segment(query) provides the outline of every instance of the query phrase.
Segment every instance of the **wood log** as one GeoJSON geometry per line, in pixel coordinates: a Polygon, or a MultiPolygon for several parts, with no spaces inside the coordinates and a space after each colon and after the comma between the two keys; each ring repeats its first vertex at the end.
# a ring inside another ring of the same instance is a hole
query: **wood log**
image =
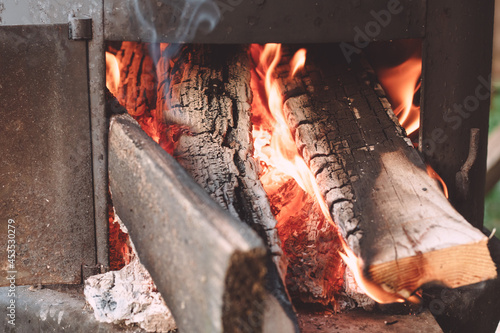
{"type": "MultiPolygon", "coordinates": [[[[250,123],[249,104],[250,100],[248,59],[243,49],[224,48],[215,53],[203,46],[195,52],[189,47],[162,44],[157,64],[158,79],[147,78],[153,74],[149,65],[151,61],[146,51],[147,45],[135,43],[123,43],[117,57],[123,61],[120,80],[118,101],[128,105],[128,111],[139,123],[144,131],[166,151],[173,155],[209,194],[235,217],[248,223],[266,241],[274,262],[268,261],[265,289],[273,294],[273,299],[293,317],[292,307],[280,278],[280,268],[285,265],[275,227],[276,222],[270,210],[269,203],[257,175],[257,167],[251,158],[250,123]],[[158,87],[154,89],[158,101],[157,105],[151,105],[149,94],[151,82],[158,82],[158,87]],[[146,98],[144,103],[130,103],[138,93],[146,98]],[[201,130],[197,123],[210,126],[201,130]],[[146,75],[145,79],[135,79],[142,74],[146,75]],[[181,56],[175,57],[180,48],[181,56]],[[173,95],[175,104],[171,99],[173,95]]],[[[109,98],[108,110],[115,114],[123,113],[123,109],[109,98]]]]}
{"type": "Polygon", "coordinates": [[[306,70],[296,79],[289,79],[288,61],[283,61],[277,72],[285,102],[284,111],[298,148],[314,174],[329,207],[332,216],[347,244],[356,256],[364,277],[375,284],[380,302],[407,298],[424,283],[437,282],[452,287],[467,285],[495,277],[496,272],[487,247],[488,239],[478,230],[472,227],[448,202],[436,182],[427,175],[426,168],[417,152],[405,137],[380,89],[375,89],[367,84],[368,72],[358,61],[348,66],[340,53],[333,49],[323,47],[309,52],[306,70]]]}
{"type": "Polygon", "coordinates": [[[120,66],[120,79],[118,87],[118,91],[114,93],[120,104],[124,106],[132,116],[136,118],[145,114],[148,115],[156,108],[157,93],[156,95],[157,80],[155,64],[150,54],[150,44],[124,41],[121,45],[121,47],[116,54],[116,58],[120,66]]]}
{"type": "Polygon", "coordinates": [[[188,128],[189,134],[180,136],[172,153],[175,158],[200,185],[210,194],[212,198],[233,215],[252,226],[266,241],[279,267],[281,250],[276,228],[276,221],[271,211],[268,199],[258,177],[258,167],[252,157],[253,146],[251,138],[250,105],[251,101],[249,61],[245,50],[239,47],[228,46],[191,45],[182,47],[176,59],[172,61],[172,47],[179,47],[162,45],[162,54],[158,64],[158,101],[156,109],[163,114],[164,122],[169,126],[188,128]]]}
{"type": "Polygon", "coordinates": [[[262,240],[247,225],[236,219],[209,197],[205,190],[200,187],[173,158],[158,146],[129,115],[118,115],[111,120],[109,143],[109,163],[110,185],[115,208],[129,232],[140,261],[149,272],[172,313],[180,330],[186,332],[298,332],[296,320],[290,308],[283,307],[283,303],[277,298],[282,295],[268,292],[267,270],[269,266],[268,252],[262,240]]]}

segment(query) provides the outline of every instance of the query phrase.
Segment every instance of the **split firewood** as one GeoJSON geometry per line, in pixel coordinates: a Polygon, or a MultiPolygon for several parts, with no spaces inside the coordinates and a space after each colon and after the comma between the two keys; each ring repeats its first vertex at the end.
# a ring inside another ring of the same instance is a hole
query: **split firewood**
{"type": "MultiPolygon", "coordinates": [[[[296,320],[290,306],[284,306],[279,289],[274,288],[272,294],[268,288],[268,269],[270,261],[268,251],[263,242],[251,228],[232,216],[211,198],[170,155],[164,152],[139,126],[129,114],[113,116],[111,121],[109,143],[109,164],[110,186],[116,211],[127,228],[139,259],[150,274],[172,313],[180,330],[184,332],[298,332],[296,320]]],[[[274,281],[279,281],[277,275],[274,281]]]]}
{"type": "Polygon", "coordinates": [[[487,247],[488,239],[478,230],[472,227],[450,204],[435,181],[428,176],[424,163],[395,120],[390,105],[382,95],[381,90],[367,84],[367,71],[359,62],[347,65],[339,52],[324,47],[309,53],[306,69],[295,79],[289,79],[289,66],[284,64],[277,68],[282,93],[285,97],[284,112],[298,148],[313,173],[343,238],[358,260],[359,267],[377,301],[384,302],[406,299],[425,283],[436,282],[452,287],[467,285],[495,277],[496,271],[487,247]]]}

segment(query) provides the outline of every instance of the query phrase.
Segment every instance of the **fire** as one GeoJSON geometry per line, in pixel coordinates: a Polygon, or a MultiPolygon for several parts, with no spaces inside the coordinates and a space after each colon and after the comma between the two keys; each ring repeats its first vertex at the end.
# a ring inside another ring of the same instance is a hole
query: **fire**
{"type": "Polygon", "coordinates": [[[106,64],[106,86],[113,95],[117,95],[118,88],[120,81],[120,69],[118,61],[115,55],[109,52],[105,52],[106,64]]]}
{"type": "MultiPolygon", "coordinates": [[[[408,59],[396,66],[392,67],[380,67],[376,69],[378,79],[386,92],[394,108],[394,113],[398,118],[401,125],[406,131],[407,135],[417,134],[420,126],[420,107],[414,104],[414,98],[421,85],[420,80],[422,69],[422,61],[420,48],[417,48],[413,45],[414,50],[408,59]]],[[[443,180],[431,166],[427,163],[427,172],[430,177],[437,180],[441,184],[445,197],[449,198],[447,186],[443,180]]],[[[416,149],[418,144],[414,143],[416,149]]]]}
{"type": "MultiPolygon", "coordinates": [[[[265,95],[267,99],[267,104],[253,110],[253,127],[252,134],[254,138],[254,157],[267,168],[271,167],[278,170],[285,176],[292,177],[305,192],[316,198],[326,219],[332,223],[328,208],[321,194],[314,177],[297,149],[292,133],[287,124],[283,110],[283,98],[279,89],[278,83],[274,76],[274,71],[281,58],[281,44],[267,44],[263,47],[253,44],[251,52],[258,60],[258,66],[255,71],[264,79],[265,95]]],[[[290,76],[293,77],[304,66],[306,58],[306,49],[299,49],[291,60],[292,71],[290,76]]]]}
{"type": "Polygon", "coordinates": [[[448,200],[449,196],[447,186],[446,184],[436,171],[428,164],[427,165],[427,172],[430,177],[437,180],[441,185],[445,196],[448,200]]]}
{"type": "Polygon", "coordinates": [[[400,303],[405,302],[405,298],[411,297],[408,295],[404,295],[404,298],[385,290],[380,286],[376,284],[370,280],[366,278],[363,272],[363,265],[361,260],[351,251],[347,245],[343,241],[343,248],[346,254],[339,252],[340,255],[353,274],[357,284],[367,295],[377,302],[382,304],[400,302],[400,303]]]}
{"type": "MultiPolygon", "coordinates": [[[[315,198],[325,220],[336,228],[326,203],[317,184],[314,176],[298,150],[294,138],[294,134],[288,125],[284,109],[284,99],[281,93],[279,83],[276,77],[275,71],[280,62],[282,57],[280,44],[267,44],[263,46],[253,44],[249,50],[256,64],[256,68],[252,73],[252,89],[255,97],[252,106],[252,133],[254,141],[254,158],[259,162],[263,169],[260,179],[267,193],[277,188],[277,184],[283,184],[292,177],[299,187],[311,198],[315,198]]],[[[164,124],[161,119],[161,114],[152,109],[140,114],[136,114],[135,110],[128,110],[140,124],[144,131],[148,134],[168,152],[172,154],[177,136],[189,130],[176,126],[164,124]]],[[[396,295],[373,283],[364,273],[364,264],[348,247],[345,242],[341,241],[344,253],[340,253],[347,266],[351,269],[359,286],[372,298],[380,303],[401,302],[411,295],[396,295]]],[[[410,123],[407,129],[409,134],[413,127],[419,128],[418,117],[415,124],[413,112],[416,107],[412,104],[413,96],[420,71],[413,81],[411,93],[400,98],[391,98],[403,125],[410,123]]],[[[106,69],[107,86],[111,93],[115,94],[121,104],[127,105],[118,92],[124,87],[120,77],[120,53],[116,56],[106,51],[106,69]]],[[[295,80],[295,76],[304,68],[306,61],[306,49],[300,49],[294,55],[289,64],[290,80],[295,80]]],[[[289,210],[281,210],[280,215],[285,219],[299,210],[306,196],[302,192],[294,197],[294,206],[289,210]]],[[[122,44],[122,47],[134,47],[134,44],[122,44]]],[[[409,92],[408,85],[401,90],[409,92]]],[[[384,86],[390,95],[392,90],[384,86]]],[[[389,78],[385,82],[393,82],[389,78]]],[[[163,43],[162,48],[168,47],[163,43]]]]}
{"type": "Polygon", "coordinates": [[[420,54],[414,53],[411,57],[402,63],[396,66],[388,68],[378,68],[377,73],[378,79],[386,92],[390,101],[393,106],[395,115],[398,117],[400,123],[405,129],[409,136],[417,132],[420,126],[420,106],[414,105],[414,96],[420,87],[420,78],[422,70],[422,60],[420,54]]]}
{"type": "Polygon", "coordinates": [[[304,49],[299,49],[295,54],[290,63],[292,71],[291,72],[291,76],[294,77],[298,70],[302,69],[305,65],[306,55],[306,50],[304,49]]]}
{"type": "MultiPolygon", "coordinates": [[[[284,182],[291,176],[306,193],[316,199],[326,220],[336,228],[331,216],[327,205],[321,193],[313,175],[300,154],[295,143],[293,134],[287,124],[283,106],[284,102],[275,74],[275,70],[281,59],[281,44],[267,44],[263,47],[258,45],[252,45],[250,52],[257,64],[255,70],[257,78],[252,77],[252,89],[258,96],[254,102],[252,114],[253,128],[252,132],[254,140],[254,156],[260,163],[264,170],[260,178],[266,192],[272,191],[277,182],[284,182]],[[264,90],[260,81],[264,81],[264,90]]],[[[380,303],[404,302],[411,295],[397,295],[387,291],[369,280],[363,273],[363,264],[349,248],[342,239],[342,246],[345,253],[340,253],[347,266],[351,269],[359,286],[364,290],[367,295],[380,303]]],[[[300,49],[293,57],[290,63],[290,80],[304,67],[306,59],[306,49],[300,49]]],[[[279,216],[279,219],[287,217],[279,216]]]]}
{"type": "MultiPolygon", "coordinates": [[[[131,93],[127,89],[129,77],[120,72],[123,65],[121,62],[124,54],[128,51],[137,52],[145,52],[146,47],[138,43],[132,42],[123,42],[120,49],[116,55],[108,51],[105,53],[106,57],[106,85],[110,92],[117,98],[121,105],[125,106],[128,112],[140,125],[143,130],[168,153],[172,154],[177,140],[180,135],[188,133],[187,129],[180,126],[171,125],[167,125],[163,122],[161,113],[154,109],[147,109],[138,113],[137,104],[143,102],[126,95],[131,93]]],[[[169,44],[159,44],[164,50],[169,44]]],[[[125,64],[129,66],[132,64],[125,64]]]]}

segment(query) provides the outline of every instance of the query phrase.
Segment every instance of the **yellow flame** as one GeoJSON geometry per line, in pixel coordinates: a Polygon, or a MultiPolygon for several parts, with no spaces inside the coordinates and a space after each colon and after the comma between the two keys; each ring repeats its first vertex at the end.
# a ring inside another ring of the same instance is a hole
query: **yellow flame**
{"type": "Polygon", "coordinates": [[[363,265],[361,260],[351,251],[347,245],[343,241],[343,248],[346,254],[339,252],[340,255],[353,274],[356,282],[359,287],[371,298],[377,302],[383,304],[399,302],[405,302],[405,298],[393,293],[387,291],[364,276],[362,267],[363,265]]]}
{"type": "Polygon", "coordinates": [[[395,67],[379,69],[377,75],[393,106],[395,115],[398,117],[400,123],[405,129],[408,135],[410,135],[418,130],[420,126],[420,107],[413,104],[414,96],[420,85],[419,81],[422,69],[422,59],[418,56],[413,56],[401,64],[395,67]]]}
{"type": "Polygon", "coordinates": [[[119,64],[116,58],[116,56],[109,52],[105,52],[106,66],[106,85],[110,92],[115,95],[117,93],[120,80],[120,71],[119,64]]]}
{"type": "MultiPolygon", "coordinates": [[[[315,197],[320,205],[321,209],[327,220],[333,223],[330,216],[329,211],[313,175],[297,149],[293,136],[286,121],[283,106],[283,99],[278,82],[274,76],[274,71],[281,59],[281,44],[266,44],[260,56],[261,72],[265,72],[265,87],[267,98],[267,103],[266,107],[269,112],[265,113],[261,110],[262,116],[267,119],[261,124],[254,124],[252,133],[255,140],[254,146],[255,150],[254,157],[263,162],[268,166],[272,166],[294,179],[305,192],[315,197]]],[[[306,59],[306,49],[300,49],[295,54],[291,61],[291,65],[293,69],[292,76],[296,74],[298,70],[304,67],[306,59]]]]}
{"type": "Polygon", "coordinates": [[[292,69],[291,73],[291,77],[294,77],[298,70],[299,70],[305,66],[306,56],[306,50],[302,48],[297,51],[293,57],[290,63],[292,69]]]}
{"type": "Polygon", "coordinates": [[[446,184],[444,181],[434,169],[428,164],[427,165],[427,172],[430,177],[437,180],[441,185],[445,196],[448,200],[449,196],[448,189],[446,184]]]}
{"type": "MultiPolygon", "coordinates": [[[[253,109],[253,114],[259,121],[254,121],[252,133],[254,140],[254,157],[266,167],[272,167],[287,176],[292,177],[305,192],[314,197],[320,206],[326,220],[337,228],[332,219],[327,205],[316,181],[314,176],[298,151],[293,135],[287,123],[284,111],[283,98],[274,71],[281,59],[281,44],[266,44],[263,50],[255,50],[260,46],[252,45],[252,53],[260,54],[258,66],[255,71],[265,78],[265,91],[264,106],[253,109]]],[[[345,253],[340,254],[346,264],[352,271],[358,284],[368,296],[380,303],[404,302],[404,298],[389,292],[363,276],[362,263],[342,240],[342,245],[345,253]]],[[[306,49],[299,49],[291,60],[290,65],[292,78],[305,65],[306,57],[306,49]]]]}

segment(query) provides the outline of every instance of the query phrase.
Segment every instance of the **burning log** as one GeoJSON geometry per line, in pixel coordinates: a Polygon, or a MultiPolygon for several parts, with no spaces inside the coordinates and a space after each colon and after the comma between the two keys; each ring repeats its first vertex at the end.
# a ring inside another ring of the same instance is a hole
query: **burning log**
{"type": "Polygon", "coordinates": [[[306,72],[297,79],[290,79],[288,65],[280,65],[276,70],[284,103],[284,113],[298,148],[314,175],[334,220],[351,251],[347,259],[369,294],[379,302],[391,302],[404,300],[425,283],[437,282],[454,288],[496,277],[496,272],[487,247],[488,239],[458,214],[443,195],[437,183],[428,176],[422,160],[397,123],[386,99],[374,89],[365,83],[367,71],[357,62],[348,67],[340,54],[326,52],[323,46],[321,52],[315,52],[306,72]]]}
{"type": "Polygon", "coordinates": [[[209,193],[211,197],[234,216],[249,224],[265,239],[279,267],[281,250],[276,228],[276,221],[272,213],[266,194],[258,177],[258,167],[252,157],[250,106],[251,100],[249,59],[242,47],[226,46],[188,45],[182,47],[176,60],[172,62],[171,49],[177,45],[170,46],[162,45],[162,54],[158,64],[159,79],[157,111],[163,115],[164,120],[168,125],[187,129],[188,134],[182,135],[175,144],[173,155],[192,177],[209,193]]]}
{"type": "Polygon", "coordinates": [[[266,249],[261,239],[247,226],[230,215],[208,196],[173,158],[167,154],[146,135],[128,114],[113,117],[111,124],[109,143],[109,162],[110,184],[115,208],[128,230],[141,262],[149,272],[172,313],[180,330],[188,332],[296,332],[296,322],[289,309],[283,308],[278,296],[267,292],[266,275],[269,261],[266,249]]]}

